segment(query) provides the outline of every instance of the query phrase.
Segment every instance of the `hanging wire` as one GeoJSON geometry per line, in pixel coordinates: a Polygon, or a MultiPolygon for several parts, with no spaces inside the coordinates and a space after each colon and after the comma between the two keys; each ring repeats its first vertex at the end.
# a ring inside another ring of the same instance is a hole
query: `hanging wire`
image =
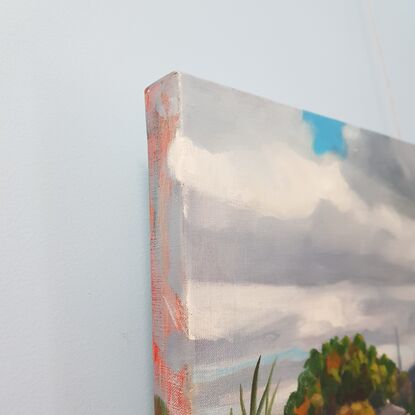
{"type": "Polygon", "coordinates": [[[402,139],[400,124],[397,109],[394,98],[393,94],[390,80],[385,62],[383,50],[377,28],[376,21],[374,13],[373,0],[367,0],[367,7],[369,24],[375,44],[381,66],[382,70],[383,77],[391,111],[393,119],[395,126],[396,135],[398,139],[402,139]]]}

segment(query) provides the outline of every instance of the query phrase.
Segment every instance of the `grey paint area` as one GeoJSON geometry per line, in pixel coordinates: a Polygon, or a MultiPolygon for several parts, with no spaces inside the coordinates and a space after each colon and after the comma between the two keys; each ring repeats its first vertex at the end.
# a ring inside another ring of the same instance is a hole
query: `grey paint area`
{"type": "Polygon", "coordinates": [[[202,147],[214,153],[233,150],[237,148],[253,149],[265,143],[275,141],[275,135],[284,130],[286,140],[300,152],[305,150],[298,141],[298,131],[296,123],[301,116],[296,109],[275,103],[271,101],[212,83],[182,74],[181,79],[182,96],[181,100],[183,120],[183,133],[191,138],[195,145],[202,147]]]}
{"type": "MultiPolygon", "coordinates": [[[[228,227],[219,229],[204,228],[197,225],[193,227],[189,226],[186,233],[191,261],[191,275],[194,280],[232,282],[236,275],[239,282],[254,282],[268,284],[291,284],[308,285],[332,283],[353,279],[356,284],[402,284],[414,282],[414,271],[402,265],[391,263],[384,259],[376,249],[391,237],[388,233],[380,231],[371,235],[349,215],[341,213],[328,203],[322,202],[311,218],[289,222],[269,217],[260,217],[229,207],[227,216],[231,222],[228,227]],[[360,254],[369,250],[371,254],[360,254]],[[375,239],[376,245],[372,246],[375,239]]],[[[193,193],[190,198],[189,221],[194,217],[197,223],[202,216],[198,207],[209,205],[209,211],[216,212],[221,210],[219,204],[193,193]]]]}
{"type": "Polygon", "coordinates": [[[173,180],[170,198],[168,217],[169,234],[176,235],[174,238],[170,238],[169,243],[169,269],[168,282],[172,289],[182,298],[184,297],[185,284],[184,283],[184,276],[182,271],[183,267],[182,231],[183,225],[183,204],[181,188],[180,184],[176,181],[173,180]]]}
{"type": "Polygon", "coordinates": [[[363,199],[372,204],[382,201],[392,204],[394,208],[403,214],[415,218],[415,153],[412,146],[392,138],[368,131],[363,131],[361,139],[353,142],[348,142],[349,150],[351,154],[347,162],[342,165],[342,171],[351,186],[363,199]]]}

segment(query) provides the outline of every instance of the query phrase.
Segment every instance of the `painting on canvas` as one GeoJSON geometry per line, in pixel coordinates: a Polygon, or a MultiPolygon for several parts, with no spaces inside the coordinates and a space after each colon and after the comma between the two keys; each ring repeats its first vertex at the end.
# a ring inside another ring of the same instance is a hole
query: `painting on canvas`
{"type": "Polygon", "coordinates": [[[152,85],[146,91],[150,179],[151,256],[153,308],[153,339],[155,411],[157,415],[258,415],[361,415],[415,413],[415,146],[309,112],[292,108],[183,74],[173,73],[152,85]]]}

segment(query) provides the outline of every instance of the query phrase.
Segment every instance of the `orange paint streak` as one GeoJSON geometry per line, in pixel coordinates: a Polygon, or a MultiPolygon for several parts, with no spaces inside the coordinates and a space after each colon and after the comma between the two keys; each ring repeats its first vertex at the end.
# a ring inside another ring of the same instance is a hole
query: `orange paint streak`
{"type": "Polygon", "coordinates": [[[327,370],[329,371],[333,369],[337,369],[340,367],[341,363],[341,358],[336,352],[332,352],[328,357],[327,355],[326,362],[327,370]]]}
{"type": "Polygon", "coordinates": [[[186,394],[189,382],[188,370],[186,366],[176,372],[169,367],[166,360],[167,339],[174,332],[179,332],[186,336],[188,330],[186,309],[178,296],[168,284],[168,278],[170,266],[170,259],[168,219],[169,208],[171,201],[172,181],[168,171],[167,161],[168,149],[175,136],[179,121],[179,114],[169,115],[171,110],[170,97],[164,92],[165,84],[173,81],[166,79],[148,88],[145,95],[147,115],[148,147],[150,174],[150,217],[151,269],[152,277],[151,286],[152,292],[153,332],[153,352],[155,379],[171,415],[191,415],[191,406],[190,401],[186,394]],[[158,104],[160,112],[157,111],[158,104]]]}
{"type": "Polygon", "coordinates": [[[310,400],[307,398],[305,398],[305,399],[303,402],[299,407],[295,408],[294,409],[294,413],[297,415],[307,415],[310,405],[310,400]]]}

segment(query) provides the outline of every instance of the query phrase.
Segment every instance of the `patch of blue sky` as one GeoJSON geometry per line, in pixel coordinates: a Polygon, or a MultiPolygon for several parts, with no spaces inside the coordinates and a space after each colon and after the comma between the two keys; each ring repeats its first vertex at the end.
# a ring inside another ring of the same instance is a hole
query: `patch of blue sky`
{"type": "Polygon", "coordinates": [[[344,123],[333,119],[305,111],[303,111],[303,120],[307,122],[311,127],[313,135],[313,144],[312,144],[314,153],[318,155],[322,155],[326,153],[333,153],[343,158],[347,158],[347,144],[343,135],[343,131],[344,123]]]}
{"type": "MultiPolygon", "coordinates": [[[[193,371],[192,378],[193,382],[197,383],[210,382],[225,376],[231,375],[245,369],[250,368],[254,369],[257,360],[247,360],[238,362],[231,366],[223,367],[209,367],[205,366],[195,367],[193,371]]],[[[275,360],[280,361],[291,361],[300,362],[305,360],[308,356],[308,352],[305,351],[296,347],[294,347],[274,354],[264,355],[261,359],[261,365],[271,365],[275,360]]]]}

